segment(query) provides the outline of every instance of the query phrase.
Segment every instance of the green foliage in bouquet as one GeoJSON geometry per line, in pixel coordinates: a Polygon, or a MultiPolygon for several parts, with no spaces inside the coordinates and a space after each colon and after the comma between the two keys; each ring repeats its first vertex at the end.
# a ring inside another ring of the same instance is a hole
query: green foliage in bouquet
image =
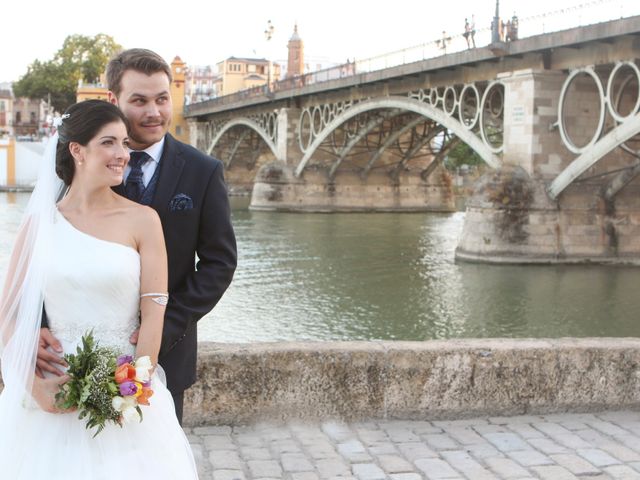
{"type": "Polygon", "coordinates": [[[86,429],[97,428],[94,437],[103,430],[107,421],[111,421],[119,425],[121,414],[112,407],[112,398],[118,394],[118,387],[114,377],[118,352],[111,348],[102,347],[95,341],[92,331],[82,337],[82,345],[77,347],[77,354],[65,354],[64,358],[69,366],[67,373],[71,378],[68,382],[61,386],[61,390],[56,396],[57,406],[62,409],[76,408],[79,413],[79,419],[87,418],[86,429]]]}

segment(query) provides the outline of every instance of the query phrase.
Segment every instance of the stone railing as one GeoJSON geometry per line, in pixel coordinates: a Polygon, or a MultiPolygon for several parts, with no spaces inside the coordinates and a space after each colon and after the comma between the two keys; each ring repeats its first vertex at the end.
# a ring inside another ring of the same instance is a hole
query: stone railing
{"type": "Polygon", "coordinates": [[[598,338],[594,339],[486,340],[477,339],[418,342],[342,342],[243,344],[200,344],[199,381],[187,393],[185,408],[185,424],[238,424],[266,420],[308,419],[331,418],[347,420],[374,418],[417,419],[453,418],[487,415],[508,415],[640,407],[640,338],[598,338]]]}
{"type": "Polygon", "coordinates": [[[419,420],[564,412],[597,411],[607,409],[640,409],[640,338],[590,338],[586,339],[541,339],[537,340],[479,339],[418,342],[343,342],[236,344],[200,343],[198,382],[185,394],[185,425],[235,425],[261,421],[336,419],[357,420],[382,418],[419,420]]]}

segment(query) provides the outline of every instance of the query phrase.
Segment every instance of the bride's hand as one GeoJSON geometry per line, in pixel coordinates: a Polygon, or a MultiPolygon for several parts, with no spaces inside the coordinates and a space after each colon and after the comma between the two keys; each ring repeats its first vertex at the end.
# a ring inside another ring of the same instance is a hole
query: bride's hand
{"type": "Polygon", "coordinates": [[[41,328],[39,340],[36,367],[36,373],[39,378],[44,378],[43,372],[48,372],[61,377],[63,373],[57,365],[64,367],[68,366],[67,365],[63,358],[58,354],[62,353],[62,347],[60,343],[53,335],[48,328],[41,328]],[[48,347],[51,347],[57,354],[49,351],[48,347]]]}
{"type": "Polygon", "coordinates": [[[74,410],[73,409],[67,410],[59,409],[56,405],[55,395],[60,391],[60,386],[70,380],[69,375],[61,375],[63,376],[47,378],[34,377],[32,392],[32,396],[40,408],[45,411],[51,413],[66,413],[74,410]]]}

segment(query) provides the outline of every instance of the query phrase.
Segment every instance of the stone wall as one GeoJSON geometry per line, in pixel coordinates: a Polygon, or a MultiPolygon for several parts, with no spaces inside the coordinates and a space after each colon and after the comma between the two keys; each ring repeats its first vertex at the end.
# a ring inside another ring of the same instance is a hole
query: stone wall
{"type": "Polygon", "coordinates": [[[371,172],[365,181],[359,175],[353,172],[338,173],[334,181],[328,182],[326,172],[309,170],[300,179],[293,176],[293,169],[277,162],[260,168],[254,185],[250,208],[256,210],[315,211],[429,211],[450,212],[455,211],[455,197],[450,176],[441,167],[433,172],[425,182],[419,175],[407,173],[400,174],[396,182],[385,172],[371,172]]]}
{"type": "Polygon", "coordinates": [[[237,425],[261,421],[332,419],[351,420],[380,418],[393,419],[455,419],[477,416],[493,416],[640,408],[640,338],[567,338],[563,339],[464,339],[418,342],[331,342],[231,344],[199,343],[198,382],[185,393],[185,425],[237,425]]]}
{"type": "Polygon", "coordinates": [[[620,338],[538,340],[478,339],[417,342],[320,342],[316,343],[224,344],[201,343],[198,382],[186,393],[185,422],[190,425],[203,424],[240,424],[265,420],[333,418],[347,420],[374,418],[417,419],[457,418],[482,415],[507,415],[640,407],[640,339],[620,338]]]}

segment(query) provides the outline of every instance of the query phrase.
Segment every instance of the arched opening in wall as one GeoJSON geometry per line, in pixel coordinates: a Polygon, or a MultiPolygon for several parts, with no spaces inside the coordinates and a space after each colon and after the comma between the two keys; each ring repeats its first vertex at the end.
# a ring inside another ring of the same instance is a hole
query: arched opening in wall
{"type": "Polygon", "coordinates": [[[212,153],[214,157],[219,159],[225,164],[225,178],[230,194],[241,195],[249,195],[253,188],[258,170],[265,164],[276,161],[276,157],[264,140],[255,130],[244,125],[236,125],[225,132],[214,147],[212,153]]]}

